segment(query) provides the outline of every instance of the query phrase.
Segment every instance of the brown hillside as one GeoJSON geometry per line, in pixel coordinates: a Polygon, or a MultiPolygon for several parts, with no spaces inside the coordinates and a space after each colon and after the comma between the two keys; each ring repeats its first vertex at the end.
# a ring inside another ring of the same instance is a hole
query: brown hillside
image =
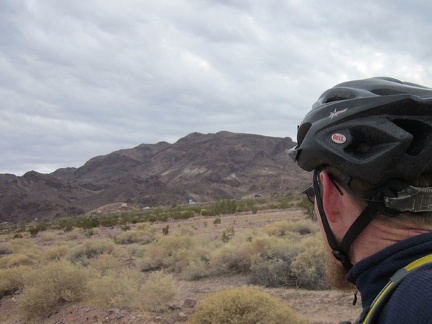
{"type": "Polygon", "coordinates": [[[0,221],[30,220],[36,218],[78,215],[95,209],[100,206],[116,202],[124,202],[144,207],[149,206],[182,204],[192,199],[198,202],[209,201],[225,198],[240,198],[256,194],[268,195],[273,194],[284,194],[288,190],[304,187],[309,181],[309,175],[300,169],[288,157],[287,150],[295,145],[291,139],[225,132],[213,134],[192,133],[172,144],[162,142],[155,144],[143,144],[131,149],[124,149],[91,159],[81,167],[60,169],[50,174],[41,174],[31,171],[20,177],[12,175],[0,175],[0,221]]]}

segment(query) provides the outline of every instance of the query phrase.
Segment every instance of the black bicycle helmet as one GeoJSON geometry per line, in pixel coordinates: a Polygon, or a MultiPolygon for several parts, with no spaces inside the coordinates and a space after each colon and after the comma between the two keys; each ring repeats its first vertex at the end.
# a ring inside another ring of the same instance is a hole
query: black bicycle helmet
{"type": "Polygon", "coordinates": [[[310,171],[324,165],[330,165],[336,167],[346,174],[363,180],[377,186],[381,185],[391,178],[396,178],[411,181],[418,178],[421,173],[432,173],[432,89],[419,85],[383,77],[378,77],[341,83],[323,93],[299,126],[297,136],[297,146],[290,151],[290,155],[302,169],[310,171]]]}
{"type": "Polygon", "coordinates": [[[349,255],[350,246],[358,236],[367,226],[377,213],[387,211],[391,213],[403,211],[419,212],[432,210],[432,188],[421,188],[410,186],[409,182],[415,180],[422,174],[432,173],[432,89],[415,84],[384,77],[373,78],[342,83],[324,92],[305,117],[298,129],[296,146],[290,150],[289,154],[300,167],[308,171],[314,170],[314,188],[317,193],[317,205],[327,239],[335,257],[339,260],[347,271],[352,267],[349,255]],[[320,189],[316,180],[318,171],[325,166],[333,166],[352,178],[357,178],[371,184],[376,188],[366,194],[367,205],[345,234],[340,243],[337,242],[327,219],[319,193],[320,189]]]}

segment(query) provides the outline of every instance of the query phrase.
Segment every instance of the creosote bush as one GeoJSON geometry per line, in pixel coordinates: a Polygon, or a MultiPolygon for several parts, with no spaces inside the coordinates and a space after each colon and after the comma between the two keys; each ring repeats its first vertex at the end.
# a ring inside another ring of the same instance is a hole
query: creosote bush
{"type": "Polygon", "coordinates": [[[206,298],[199,306],[196,312],[190,319],[188,323],[193,324],[209,324],[218,323],[245,324],[266,323],[270,324],[289,323],[293,324],[298,323],[309,323],[297,314],[287,305],[280,300],[265,293],[257,289],[249,288],[235,288],[237,289],[226,290],[215,293],[206,298]]]}

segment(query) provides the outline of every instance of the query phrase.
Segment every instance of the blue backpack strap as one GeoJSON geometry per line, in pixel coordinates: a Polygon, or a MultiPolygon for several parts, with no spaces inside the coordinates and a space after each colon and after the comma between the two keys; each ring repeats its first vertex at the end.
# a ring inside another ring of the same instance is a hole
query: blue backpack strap
{"type": "Polygon", "coordinates": [[[418,268],[424,265],[432,262],[432,254],[431,254],[415,260],[406,266],[400,269],[392,276],[387,284],[380,292],[370,306],[365,308],[357,319],[353,324],[363,324],[374,323],[385,304],[389,299],[394,291],[408,274],[413,270],[418,268]]]}

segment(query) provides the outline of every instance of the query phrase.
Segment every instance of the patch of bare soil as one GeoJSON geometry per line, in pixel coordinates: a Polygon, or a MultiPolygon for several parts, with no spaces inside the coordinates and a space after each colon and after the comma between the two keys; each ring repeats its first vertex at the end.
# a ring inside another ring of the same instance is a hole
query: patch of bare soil
{"type": "MultiPolygon", "coordinates": [[[[108,309],[79,304],[65,303],[57,306],[47,318],[41,321],[20,321],[17,300],[20,296],[4,296],[0,300],[0,323],[16,324],[25,323],[64,324],[71,323],[120,323],[125,324],[146,323],[156,323],[169,324],[186,322],[193,313],[197,303],[211,293],[224,289],[248,285],[248,276],[234,275],[207,278],[191,282],[178,279],[178,294],[175,301],[169,305],[169,310],[157,315],[134,312],[129,309],[108,309]]],[[[260,288],[272,295],[282,299],[297,312],[310,320],[312,324],[324,324],[337,323],[341,321],[354,321],[361,310],[360,300],[356,306],[352,306],[353,293],[343,293],[331,290],[323,290],[319,291],[289,288],[260,288]]],[[[214,218],[208,217],[199,217],[192,219],[180,221],[172,221],[152,225],[161,232],[163,227],[169,226],[170,233],[184,225],[194,226],[199,229],[199,235],[208,236],[212,238],[220,238],[223,231],[230,226],[234,226],[237,232],[242,229],[257,228],[278,220],[295,220],[305,217],[300,210],[287,210],[283,211],[268,211],[255,214],[242,214],[225,216],[221,217],[221,224],[213,225],[214,218]]],[[[111,236],[115,233],[121,233],[121,228],[101,228],[99,236],[111,236]]],[[[38,242],[46,245],[48,242],[38,242]]]]}

